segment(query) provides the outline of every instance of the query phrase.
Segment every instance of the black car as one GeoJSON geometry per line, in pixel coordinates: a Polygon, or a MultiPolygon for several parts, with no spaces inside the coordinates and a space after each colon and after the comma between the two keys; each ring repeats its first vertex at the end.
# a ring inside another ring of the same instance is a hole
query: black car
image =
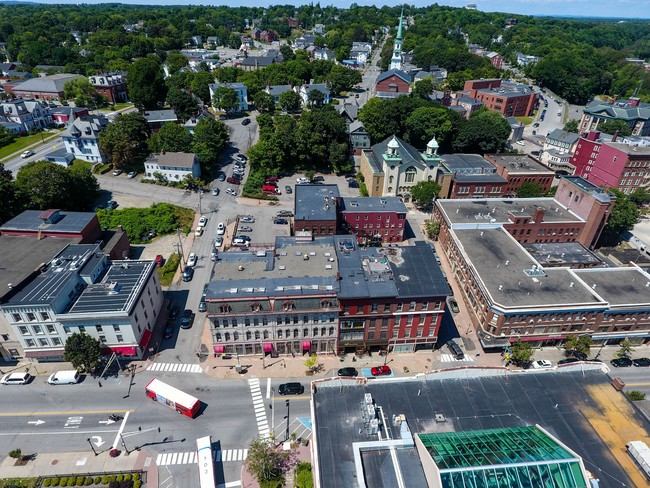
{"type": "Polygon", "coordinates": [[[463,360],[464,358],[464,353],[463,351],[457,343],[453,340],[449,340],[446,344],[450,352],[455,359],[459,360],[463,360]]]}
{"type": "Polygon", "coordinates": [[[633,359],[633,365],[636,367],[650,367],[650,358],[643,357],[641,358],[633,359]]]}
{"type": "Polygon", "coordinates": [[[275,224],[280,224],[285,225],[289,223],[288,220],[287,220],[283,218],[277,218],[272,222],[275,224]]]}
{"type": "Polygon", "coordinates": [[[111,200],[107,202],[106,207],[106,208],[110,210],[115,209],[118,207],[118,203],[112,200],[111,200]]]}
{"type": "Polygon", "coordinates": [[[223,172],[219,172],[217,177],[219,181],[225,181],[226,179],[226,174],[223,172]]]}
{"type": "Polygon", "coordinates": [[[558,365],[569,364],[573,363],[580,362],[580,360],[574,357],[569,357],[571,358],[566,358],[559,361],[558,360],[558,365]]]}
{"type": "Polygon", "coordinates": [[[281,210],[276,213],[277,218],[278,217],[292,217],[294,216],[293,212],[292,212],[288,210],[281,210]]]}
{"type": "Polygon", "coordinates": [[[205,297],[207,295],[207,291],[208,289],[209,283],[205,283],[203,289],[202,293],[202,297],[205,297]]]}
{"type": "Polygon", "coordinates": [[[184,329],[188,329],[192,327],[195,316],[194,312],[188,309],[184,309],[183,313],[181,318],[180,327],[184,329]]]}
{"type": "Polygon", "coordinates": [[[609,362],[615,367],[630,367],[633,365],[633,361],[629,358],[625,357],[623,358],[619,358],[613,359],[609,362]]]}
{"type": "Polygon", "coordinates": [[[349,188],[359,188],[359,183],[357,181],[353,180],[349,180],[348,183],[349,188]]]}
{"type": "Polygon", "coordinates": [[[588,358],[587,354],[584,353],[580,351],[574,350],[567,350],[565,355],[569,358],[575,358],[581,361],[586,361],[588,358]]]}
{"type": "Polygon", "coordinates": [[[204,300],[201,300],[198,307],[198,311],[201,312],[205,312],[207,308],[206,303],[204,300]]]}
{"type": "Polygon", "coordinates": [[[281,395],[299,395],[304,393],[304,387],[300,383],[296,382],[281,384],[278,389],[278,393],[281,395]]]}
{"type": "Polygon", "coordinates": [[[337,374],[339,375],[337,376],[348,377],[354,377],[358,376],[358,370],[352,367],[346,367],[338,370],[337,374]]]}
{"type": "Polygon", "coordinates": [[[172,337],[174,331],[173,322],[172,320],[168,320],[166,324],[163,336],[164,339],[168,339],[172,337]]]}
{"type": "Polygon", "coordinates": [[[188,282],[192,280],[194,272],[193,268],[187,265],[183,272],[182,276],[182,280],[186,282],[188,282]]]}
{"type": "Polygon", "coordinates": [[[242,125],[246,126],[250,124],[251,122],[252,121],[248,118],[246,118],[242,121],[242,125]]]}
{"type": "Polygon", "coordinates": [[[176,304],[174,304],[171,309],[169,317],[173,320],[177,317],[179,309],[178,305],[176,304]]]}

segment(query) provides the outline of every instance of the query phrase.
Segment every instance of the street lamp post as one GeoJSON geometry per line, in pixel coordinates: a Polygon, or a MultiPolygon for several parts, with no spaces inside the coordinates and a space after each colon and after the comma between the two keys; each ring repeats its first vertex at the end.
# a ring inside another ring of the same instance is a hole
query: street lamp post
{"type": "Polygon", "coordinates": [[[91,440],[91,438],[87,438],[87,442],[88,441],[95,456],[98,456],[98,452],[96,451],[94,446],[91,440]]]}
{"type": "Polygon", "coordinates": [[[272,413],[272,423],[271,434],[275,435],[274,434],[274,416],[275,418],[274,411],[275,411],[273,407],[274,407],[274,396],[275,390],[274,392],[274,387],[271,388],[272,396],[272,401],[270,405],[270,406],[272,413]]]}
{"type": "Polygon", "coordinates": [[[289,438],[289,425],[290,405],[290,400],[287,399],[286,402],[287,411],[286,422],[285,440],[286,442],[289,438]]]}
{"type": "Polygon", "coordinates": [[[129,456],[130,452],[127,447],[125,443],[123,435],[120,432],[120,437],[122,445],[125,451],[125,455],[129,456]]]}

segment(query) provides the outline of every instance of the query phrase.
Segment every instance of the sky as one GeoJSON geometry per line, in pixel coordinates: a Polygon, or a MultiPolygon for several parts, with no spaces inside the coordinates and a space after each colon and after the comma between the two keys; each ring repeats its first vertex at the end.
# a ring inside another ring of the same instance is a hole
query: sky
{"type": "MultiPolygon", "coordinates": [[[[462,7],[470,3],[475,3],[479,10],[490,12],[502,12],[532,15],[598,17],[633,18],[650,18],[650,0],[467,0],[438,0],[437,4],[458,7],[462,7]]],[[[299,5],[319,1],[315,0],[241,0],[157,0],[153,2],[145,0],[119,0],[110,3],[120,3],[142,5],[185,5],[192,4],[242,6],[266,6],[272,4],[290,4],[299,5]]],[[[430,6],[432,2],[420,0],[411,0],[407,2],[401,2],[394,0],[375,2],[368,0],[356,0],[357,5],[389,5],[393,6],[406,3],[419,7],[430,6]]],[[[349,7],[351,0],[320,0],[321,6],[332,5],[344,8],[349,7]]],[[[42,0],[38,3],[81,3],[77,0],[42,0]]],[[[106,3],[94,0],[85,0],[85,4],[106,3]]]]}

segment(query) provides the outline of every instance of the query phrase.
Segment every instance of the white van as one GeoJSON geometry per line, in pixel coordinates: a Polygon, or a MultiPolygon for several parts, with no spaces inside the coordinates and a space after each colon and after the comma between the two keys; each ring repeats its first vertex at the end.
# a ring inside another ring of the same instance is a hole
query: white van
{"type": "Polygon", "coordinates": [[[51,374],[46,382],[52,385],[65,384],[75,384],[79,382],[80,376],[78,371],[74,370],[70,370],[66,371],[61,371],[51,374]]]}

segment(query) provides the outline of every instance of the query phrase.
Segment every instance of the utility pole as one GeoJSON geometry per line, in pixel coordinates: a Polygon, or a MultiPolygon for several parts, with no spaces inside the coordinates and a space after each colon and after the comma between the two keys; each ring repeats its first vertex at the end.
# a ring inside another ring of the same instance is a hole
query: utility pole
{"type": "Polygon", "coordinates": [[[180,233],[180,228],[176,228],[178,240],[179,242],[178,247],[180,251],[179,254],[180,254],[181,266],[183,270],[185,267],[184,251],[183,248],[182,241],[180,233]]]}
{"type": "Polygon", "coordinates": [[[286,424],[285,441],[289,440],[289,425],[290,405],[290,400],[287,399],[285,402],[286,402],[287,411],[286,420],[286,424]]]}
{"type": "MultiPolygon", "coordinates": [[[[125,443],[124,438],[125,437],[135,436],[141,434],[154,431],[161,432],[161,428],[158,427],[142,430],[142,428],[138,426],[138,431],[129,432],[124,434],[120,433],[120,440],[127,456],[133,451],[129,451],[125,443]]],[[[135,447],[134,450],[138,449],[138,447],[135,447]]]]}

